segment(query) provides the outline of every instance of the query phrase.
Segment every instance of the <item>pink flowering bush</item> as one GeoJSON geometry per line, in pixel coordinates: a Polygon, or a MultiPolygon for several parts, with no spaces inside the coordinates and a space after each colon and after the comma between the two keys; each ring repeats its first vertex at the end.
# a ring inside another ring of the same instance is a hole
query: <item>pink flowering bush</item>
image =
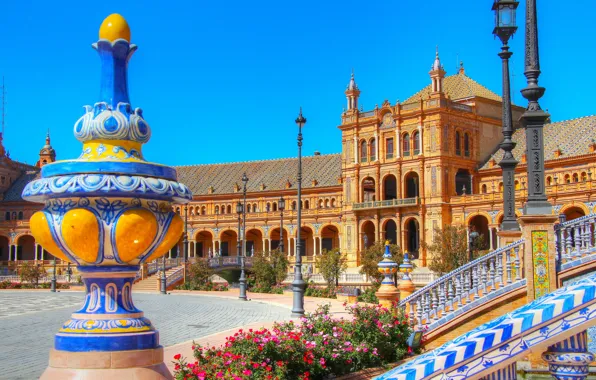
{"type": "Polygon", "coordinates": [[[408,354],[409,350],[406,342],[412,331],[401,309],[389,310],[380,306],[348,306],[347,310],[354,316],[352,320],[332,318],[329,314],[329,306],[325,305],[296,322],[292,321],[275,324],[272,329],[248,330],[240,330],[232,336],[227,338],[225,345],[218,347],[210,347],[194,346],[194,361],[188,362],[179,355],[175,356],[175,376],[177,380],[190,379],[196,380],[217,379],[276,379],[280,380],[309,379],[323,379],[331,375],[336,376],[358,371],[365,368],[375,367],[399,360],[408,354]]]}

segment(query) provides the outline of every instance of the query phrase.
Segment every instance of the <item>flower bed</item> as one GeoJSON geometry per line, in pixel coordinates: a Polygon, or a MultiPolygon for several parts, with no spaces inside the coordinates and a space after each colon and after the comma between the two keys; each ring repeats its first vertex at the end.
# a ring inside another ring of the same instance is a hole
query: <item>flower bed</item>
{"type": "Polygon", "coordinates": [[[411,330],[401,309],[393,311],[377,306],[350,306],[346,308],[352,315],[354,320],[335,319],[329,316],[329,305],[321,306],[315,313],[308,314],[297,323],[293,322],[276,323],[272,329],[248,330],[240,330],[228,339],[222,347],[211,347],[193,346],[194,360],[188,362],[178,354],[174,357],[175,363],[175,378],[179,380],[186,379],[200,380],[213,379],[276,379],[280,380],[309,379],[323,379],[331,375],[337,376],[355,372],[367,368],[378,367],[401,359],[408,354],[407,338],[411,335],[411,330]]]}
{"type": "MultiPolygon", "coordinates": [[[[13,282],[7,280],[3,281],[0,281],[0,289],[51,289],[51,283],[39,283],[38,285],[29,283],[25,283],[13,282]]],[[[57,283],[56,286],[57,289],[69,289],[70,285],[66,283],[57,283]]]]}
{"type": "Polygon", "coordinates": [[[269,285],[263,285],[255,284],[257,285],[250,286],[248,290],[249,291],[255,293],[279,294],[283,294],[284,290],[285,287],[281,285],[267,286],[269,285]]]}
{"type": "Polygon", "coordinates": [[[199,285],[190,282],[186,282],[185,284],[180,285],[175,289],[182,290],[186,290],[209,291],[228,291],[229,289],[228,284],[222,283],[215,283],[211,281],[207,281],[206,283],[199,285]]]}
{"type": "Polygon", "coordinates": [[[334,289],[330,289],[325,287],[316,287],[309,284],[305,291],[304,295],[306,296],[313,297],[326,298],[335,299],[338,297],[337,296],[334,289]]]}

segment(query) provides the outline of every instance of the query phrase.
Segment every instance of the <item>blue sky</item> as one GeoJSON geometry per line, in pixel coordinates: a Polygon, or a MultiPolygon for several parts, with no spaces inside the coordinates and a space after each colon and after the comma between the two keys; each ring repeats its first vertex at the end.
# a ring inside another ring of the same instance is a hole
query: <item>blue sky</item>
{"type": "MultiPolygon", "coordinates": [[[[172,165],[243,161],[296,156],[296,128],[293,122],[301,105],[308,120],[304,130],[304,153],[335,153],[341,150],[341,134],[337,127],[345,100],[343,93],[353,67],[362,93],[360,102],[367,110],[386,100],[405,99],[429,83],[428,71],[434,59],[435,45],[439,45],[441,60],[449,75],[455,73],[458,60],[463,60],[468,75],[495,92],[501,92],[500,41],[492,39],[493,17],[490,0],[426,1],[204,1],[59,1],[24,0],[4,2],[0,14],[1,49],[0,54],[0,74],[5,76],[7,91],[6,129],[4,143],[14,159],[34,164],[49,127],[59,160],[77,157],[82,147],[72,134],[74,122],[83,114],[82,106],[97,101],[99,90],[99,59],[90,46],[97,39],[99,25],[109,13],[121,13],[130,23],[133,42],[140,46],[129,66],[129,86],[133,107],[141,107],[154,135],[144,149],[146,159],[172,165]]],[[[570,2],[538,1],[542,72],[540,83],[548,89],[541,103],[556,121],[593,114],[596,77],[591,71],[596,51],[592,17],[596,12],[596,1],[576,0],[570,2]]],[[[523,17],[526,3],[521,1],[517,23],[522,26],[512,41],[515,102],[526,105],[518,91],[526,85],[523,73],[523,17]]]]}

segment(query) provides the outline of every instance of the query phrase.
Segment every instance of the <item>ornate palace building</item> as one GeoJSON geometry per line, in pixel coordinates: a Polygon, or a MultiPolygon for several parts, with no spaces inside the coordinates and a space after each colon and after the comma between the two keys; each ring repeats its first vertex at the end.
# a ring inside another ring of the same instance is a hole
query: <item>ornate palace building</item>
{"type": "MultiPolygon", "coordinates": [[[[435,229],[451,224],[473,226],[491,249],[500,245],[498,232],[502,217],[502,187],[499,144],[501,140],[501,98],[466,75],[463,64],[455,75],[447,76],[437,54],[428,76],[419,80],[428,85],[404,101],[393,104],[386,100],[372,110],[364,111],[358,105],[360,90],[353,75],[346,89],[347,108],[341,116],[342,154],[316,155],[303,158],[302,233],[305,263],[315,263],[315,257],[325,250],[337,248],[347,256],[351,269],[360,265],[360,256],[364,249],[376,241],[388,239],[413,253],[422,267],[429,261],[424,246],[432,241],[435,229]]],[[[190,256],[237,255],[238,224],[237,203],[243,199],[242,175],[247,174],[246,240],[248,251],[267,251],[279,247],[281,214],[279,207],[280,196],[285,198],[283,237],[285,251],[293,258],[296,252],[297,158],[177,167],[179,180],[192,190],[194,197],[187,210],[190,256]]],[[[592,187],[596,170],[596,115],[547,124],[544,129],[547,190],[555,214],[564,214],[571,219],[596,211],[592,187]]],[[[41,259],[48,257],[29,234],[28,218],[42,206],[24,202],[20,195],[24,185],[39,174],[39,167],[56,159],[48,137],[35,167],[12,161],[1,146],[0,261],[41,259]]],[[[512,139],[517,143],[514,154],[519,163],[516,172],[516,201],[520,213],[526,194],[525,132],[517,128],[512,139]]],[[[514,120],[518,120],[525,108],[513,106],[514,120]]],[[[176,209],[184,218],[185,208],[177,205],[176,209]]],[[[174,257],[182,248],[181,244],[170,253],[174,257]]]]}

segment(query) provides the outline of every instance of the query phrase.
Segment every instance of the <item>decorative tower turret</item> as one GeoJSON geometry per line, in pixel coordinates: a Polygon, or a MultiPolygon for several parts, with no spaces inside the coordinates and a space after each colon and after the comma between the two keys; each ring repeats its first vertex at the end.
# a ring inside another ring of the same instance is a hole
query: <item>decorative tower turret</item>
{"type": "Polygon", "coordinates": [[[438,47],[437,45],[436,50],[436,55],[435,60],[433,64],[429,73],[431,78],[431,93],[443,93],[443,80],[446,73],[440,61],[438,47]]]}
{"type": "Polygon", "coordinates": [[[41,150],[40,151],[39,156],[39,160],[37,164],[37,166],[41,168],[42,167],[47,164],[55,162],[56,158],[56,156],[55,151],[51,145],[50,140],[50,135],[48,130],[46,137],[46,141],[45,144],[41,150]]]}
{"type": "Polygon", "coordinates": [[[185,185],[178,183],[175,169],[145,161],[140,147],[150,139],[150,129],[141,109],[132,107],[129,100],[127,82],[127,63],[138,47],[130,42],[130,29],[122,16],[114,14],[106,18],[100,28],[99,39],[93,46],[99,54],[101,63],[101,85],[99,102],[85,108],[85,113],[74,125],[74,136],[83,143],[83,153],[76,159],[50,163],[41,167],[41,178],[28,184],[23,192],[23,199],[45,203],[44,209],[31,216],[30,227],[36,241],[57,258],[77,265],[87,292],[84,306],[73,314],[56,335],[54,347],[50,354],[50,365],[41,378],[116,378],[121,379],[144,378],[159,379],[171,377],[163,362],[163,349],[159,344],[159,335],[151,323],[133,303],[131,290],[140,265],[161,257],[179,240],[183,231],[183,222],[179,215],[170,210],[172,202],[187,204],[192,195],[185,185]]]}
{"type": "Polygon", "coordinates": [[[351,78],[349,83],[345,92],[347,100],[347,111],[354,110],[358,111],[358,100],[360,93],[360,91],[355,81],[354,73],[352,70],[351,78]]]}

